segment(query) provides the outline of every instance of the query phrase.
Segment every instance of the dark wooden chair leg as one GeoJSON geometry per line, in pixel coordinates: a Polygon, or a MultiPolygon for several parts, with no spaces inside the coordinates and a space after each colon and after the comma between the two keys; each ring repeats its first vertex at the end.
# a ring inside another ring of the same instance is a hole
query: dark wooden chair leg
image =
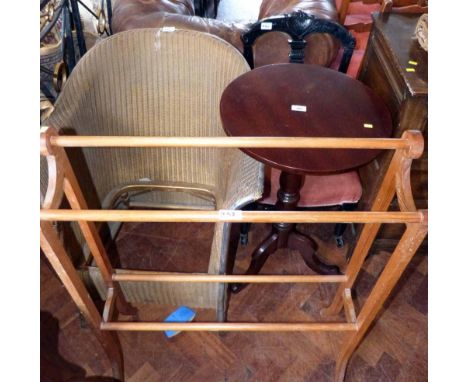
{"type": "Polygon", "coordinates": [[[248,244],[248,234],[250,230],[251,224],[252,223],[242,223],[240,229],[240,244],[244,246],[248,244]]]}
{"type": "MultiPolygon", "coordinates": [[[[348,225],[347,223],[337,223],[335,226],[334,233],[336,244],[338,248],[342,248],[344,245],[344,240],[343,235],[348,225]]],[[[353,211],[357,208],[357,203],[344,203],[344,204],[340,206],[341,210],[346,211],[353,211]]]]}
{"type": "MultiPolygon", "coordinates": [[[[232,274],[234,267],[235,259],[238,247],[241,224],[239,223],[232,223],[230,227],[230,231],[229,244],[227,255],[225,261],[221,261],[220,270],[220,274],[232,274]]],[[[217,305],[217,309],[216,318],[218,322],[225,322],[227,318],[227,311],[229,303],[230,295],[228,292],[230,291],[229,285],[223,283],[219,285],[219,291],[217,305]]]]}
{"type": "MultiPolygon", "coordinates": [[[[251,227],[251,223],[241,223],[240,230],[240,244],[244,246],[248,244],[248,235],[251,227]]],[[[249,204],[242,208],[243,211],[254,211],[259,209],[259,205],[258,204],[254,202],[249,204]]]]}

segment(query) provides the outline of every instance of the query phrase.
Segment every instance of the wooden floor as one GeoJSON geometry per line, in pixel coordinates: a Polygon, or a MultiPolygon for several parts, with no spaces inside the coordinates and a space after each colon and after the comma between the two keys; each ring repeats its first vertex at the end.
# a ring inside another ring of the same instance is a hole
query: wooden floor
{"type": "MultiPolygon", "coordinates": [[[[132,333],[119,333],[123,348],[127,382],[152,381],[233,381],[331,381],[340,343],[345,333],[328,333],[182,333],[169,340],[162,333],[132,333]]],[[[349,365],[346,381],[427,381],[427,256],[419,254],[414,258],[376,324],[353,356],[349,365]]],[[[41,260],[41,381],[110,381],[110,365],[90,329],[83,326],[78,311],[45,259],[41,260]]],[[[133,268],[196,272],[206,270],[212,230],[212,224],[145,224],[125,224],[118,237],[113,257],[124,266],[133,268]]],[[[319,320],[318,312],[332,296],[334,287],[327,285],[300,285],[288,284],[272,286],[267,284],[250,286],[231,299],[228,315],[230,320],[273,321],[304,321],[319,320]]],[[[312,273],[303,263],[298,253],[282,249],[269,259],[263,272],[297,274],[312,273]]],[[[372,254],[358,280],[356,289],[358,309],[364,300],[389,255],[385,252],[372,254]]],[[[267,225],[255,225],[250,235],[251,243],[239,250],[236,267],[238,273],[247,268],[251,251],[268,231],[267,225]]],[[[140,317],[145,320],[161,320],[176,307],[152,306],[140,307],[140,317]]],[[[320,236],[331,243],[332,226],[319,226],[320,236]]],[[[212,311],[197,310],[196,321],[212,318],[212,311]]],[[[316,226],[299,226],[300,230],[317,234],[316,226]]]]}

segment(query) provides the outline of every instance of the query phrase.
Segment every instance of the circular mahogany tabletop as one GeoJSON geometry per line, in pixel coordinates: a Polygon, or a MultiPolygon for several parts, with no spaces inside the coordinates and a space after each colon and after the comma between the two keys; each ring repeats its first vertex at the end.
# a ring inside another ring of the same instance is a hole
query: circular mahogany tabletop
{"type": "MultiPolygon", "coordinates": [[[[220,106],[221,118],[224,129],[229,136],[280,136],[303,137],[344,137],[389,138],[392,132],[392,123],[390,114],[382,100],[375,95],[372,90],[360,82],[340,72],[316,65],[296,64],[278,64],[260,67],[244,74],[233,81],[225,90],[222,96],[220,106]]],[[[259,161],[284,171],[298,174],[339,172],[358,167],[369,162],[379,154],[380,150],[326,149],[256,149],[247,148],[242,150],[259,161]]]]}

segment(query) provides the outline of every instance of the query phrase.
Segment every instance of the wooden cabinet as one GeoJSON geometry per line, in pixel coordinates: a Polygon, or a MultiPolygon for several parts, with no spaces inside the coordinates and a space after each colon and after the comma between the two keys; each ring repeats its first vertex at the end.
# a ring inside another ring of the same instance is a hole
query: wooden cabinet
{"type": "MultiPolygon", "coordinates": [[[[420,15],[386,14],[376,14],[372,15],[374,22],[367,51],[363,61],[359,78],[364,83],[373,89],[386,103],[391,113],[393,121],[393,137],[400,137],[405,130],[414,129],[423,131],[425,142],[425,153],[421,158],[413,162],[412,173],[412,188],[417,208],[427,208],[427,181],[428,177],[427,172],[428,159],[427,152],[428,91],[427,68],[427,52],[422,49],[414,37],[414,31],[420,15]],[[415,66],[410,61],[418,63],[415,66]]],[[[360,171],[364,190],[360,208],[368,211],[388,166],[392,152],[385,152],[360,171]]],[[[392,225],[383,226],[374,245],[374,249],[389,249],[393,247],[405,228],[392,225]]],[[[397,208],[396,199],[391,208],[397,208]]]]}

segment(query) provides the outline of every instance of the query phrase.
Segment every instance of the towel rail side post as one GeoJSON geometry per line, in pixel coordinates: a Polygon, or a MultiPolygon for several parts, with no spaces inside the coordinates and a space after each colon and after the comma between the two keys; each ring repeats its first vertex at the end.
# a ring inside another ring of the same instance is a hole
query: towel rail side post
{"type": "Polygon", "coordinates": [[[43,252],[74,302],[90,325],[102,346],[111,363],[114,378],[123,381],[124,375],[124,366],[122,350],[119,339],[115,332],[106,332],[100,330],[101,316],[96,306],[92,300],[83,282],[78,275],[71,260],[65,250],[58,235],[50,221],[40,221],[40,245],[43,252]]]}
{"type": "MultiPolygon", "coordinates": [[[[106,251],[94,222],[88,221],[79,221],[78,223],[84,237],[89,247],[91,253],[100,271],[107,288],[113,288],[116,296],[116,306],[117,310],[124,314],[134,316],[136,315],[136,309],[131,306],[126,300],[118,283],[114,282],[112,278],[114,271],[106,251]]],[[[63,147],[54,146],[53,150],[50,150],[51,146],[51,138],[58,135],[55,129],[49,127],[41,131],[41,151],[48,151],[50,155],[54,156],[57,162],[57,166],[61,166],[63,173],[63,190],[70,205],[73,210],[89,210],[84,196],[82,192],[72,166],[63,147]]],[[[56,187],[61,187],[57,183],[56,187]]]]}
{"type": "MultiPolygon", "coordinates": [[[[411,160],[419,158],[422,154],[424,147],[424,141],[421,134],[410,131],[406,131],[402,137],[410,142],[409,147],[396,149],[390,164],[371,207],[371,212],[383,211],[387,211],[396,193],[398,193],[398,199],[400,210],[406,211],[408,205],[412,205],[404,197],[412,199],[409,179],[410,175],[411,160]],[[408,181],[402,181],[403,178],[408,181]]],[[[321,311],[322,316],[331,316],[338,315],[343,307],[343,294],[346,289],[351,289],[362,267],[370,249],[380,228],[383,223],[365,223],[346,270],[347,281],[339,285],[331,304],[326,308],[321,311]]],[[[417,211],[414,207],[410,211],[417,211]]]]}
{"type": "Polygon", "coordinates": [[[338,382],[344,381],[345,374],[349,359],[364,336],[404,271],[427,234],[427,210],[425,222],[408,224],[406,229],[402,237],[383,270],[357,317],[357,331],[350,334],[341,346],[340,353],[337,360],[335,372],[335,381],[338,382]]]}
{"type": "MultiPolygon", "coordinates": [[[[381,223],[365,223],[347,266],[346,273],[348,278],[346,282],[339,285],[331,304],[320,312],[322,316],[333,316],[339,314],[343,307],[343,294],[346,289],[351,289],[358,275],[370,249],[381,226],[381,223]]],[[[371,208],[371,211],[378,211],[387,210],[395,194],[395,190],[394,179],[401,153],[396,151],[380,188],[371,208]]]]}

